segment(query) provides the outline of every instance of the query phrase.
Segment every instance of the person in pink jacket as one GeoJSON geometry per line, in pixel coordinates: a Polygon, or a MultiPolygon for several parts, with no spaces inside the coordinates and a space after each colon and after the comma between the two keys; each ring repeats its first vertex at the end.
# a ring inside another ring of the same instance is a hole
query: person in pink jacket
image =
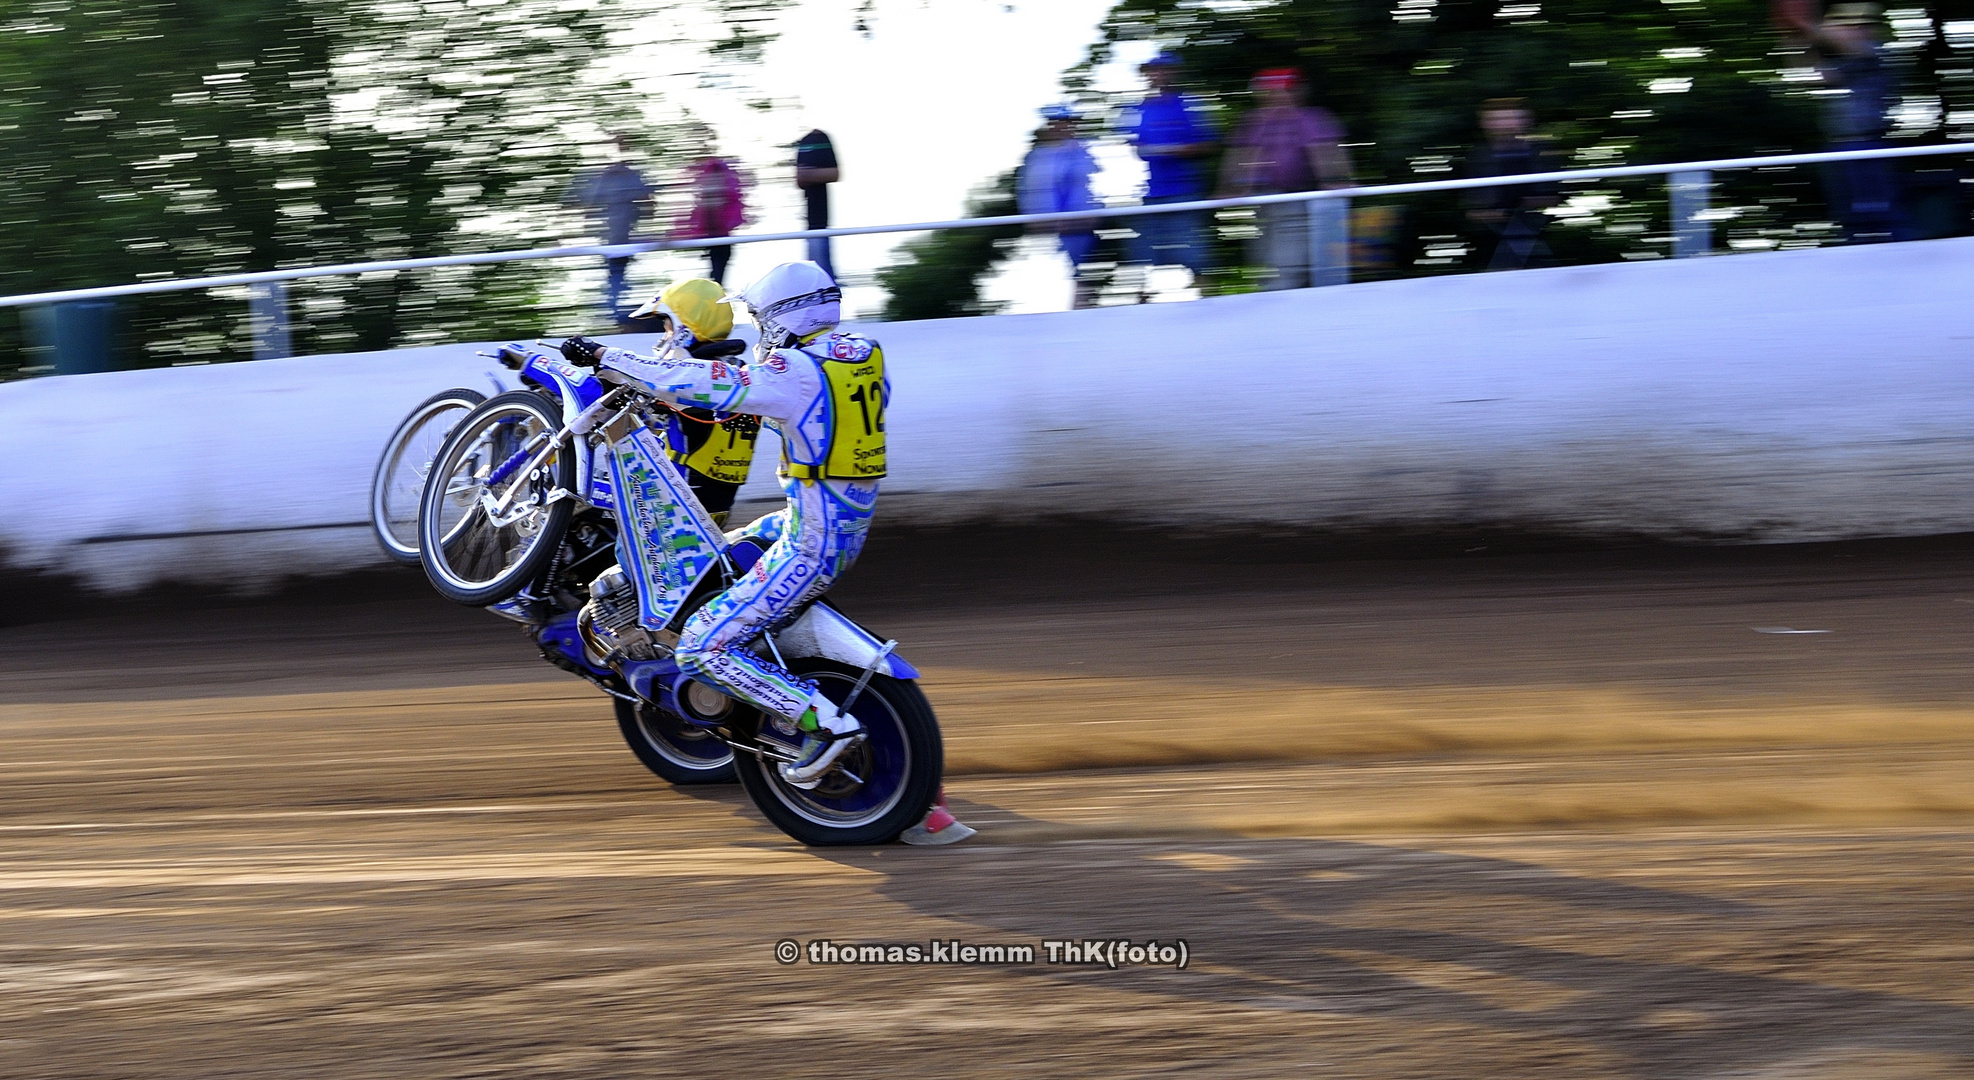
{"type": "MultiPolygon", "coordinates": [[[[699,158],[687,170],[687,180],[693,194],[693,203],[676,232],[678,239],[696,239],[726,237],[749,221],[744,201],[745,190],[750,184],[748,178],[723,157],[709,154],[699,158]]],[[[711,279],[721,284],[732,253],[732,245],[708,247],[711,279]]]]}

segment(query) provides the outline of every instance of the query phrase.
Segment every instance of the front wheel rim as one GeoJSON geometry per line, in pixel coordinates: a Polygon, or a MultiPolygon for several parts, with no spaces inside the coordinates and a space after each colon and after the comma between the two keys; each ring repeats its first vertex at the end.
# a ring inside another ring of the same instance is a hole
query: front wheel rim
{"type": "Polygon", "coordinates": [[[486,487],[484,477],[513,452],[502,447],[503,437],[516,445],[533,441],[549,430],[551,422],[526,405],[514,401],[482,416],[480,429],[471,433],[445,458],[443,476],[429,476],[421,516],[421,542],[433,540],[434,524],[441,532],[435,559],[430,560],[438,576],[451,586],[466,592],[488,588],[510,575],[538,542],[551,509],[545,502],[548,488],[553,488],[558,457],[551,455],[538,469],[507,478],[515,497],[499,522],[490,518],[486,510],[489,500],[499,498],[486,487]],[[467,577],[469,562],[482,565],[498,560],[498,567],[484,577],[467,577]],[[444,510],[460,510],[459,519],[448,523],[444,510]],[[442,495],[435,497],[434,484],[443,480],[442,495]],[[434,511],[441,511],[436,523],[425,517],[434,511]],[[527,512],[519,508],[532,502],[527,512]]]}

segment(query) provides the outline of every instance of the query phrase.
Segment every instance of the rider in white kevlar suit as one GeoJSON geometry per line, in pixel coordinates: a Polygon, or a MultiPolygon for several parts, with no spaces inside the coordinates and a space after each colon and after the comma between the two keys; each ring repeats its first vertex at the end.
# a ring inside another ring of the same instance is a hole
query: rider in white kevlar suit
{"type": "Polygon", "coordinates": [[[687,619],[674,654],[683,671],[794,725],[805,736],[800,758],[779,768],[784,779],[801,787],[815,784],[862,727],[812,685],[746,648],[747,643],[790,619],[849,568],[863,547],[885,468],[884,408],[890,394],[881,349],[866,337],[830,332],[840,318],[840,292],[827,274],[811,262],[781,264],[740,294],[761,328],[760,356],[749,365],[681,357],[651,358],[577,338],[563,344],[565,357],[622,374],[660,398],[685,406],[758,415],[783,438],[781,474],[787,507],[729,535],[733,538],[755,537],[768,546],[764,555],[737,582],[687,619]]]}

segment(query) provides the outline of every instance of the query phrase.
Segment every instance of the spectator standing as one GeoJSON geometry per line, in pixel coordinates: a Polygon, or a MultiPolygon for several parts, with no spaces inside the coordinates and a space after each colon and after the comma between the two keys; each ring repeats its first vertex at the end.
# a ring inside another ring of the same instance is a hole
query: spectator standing
{"type": "MultiPolygon", "coordinates": [[[[1540,237],[1550,218],[1543,211],[1560,201],[1555,182],[1471,189],[1464,200],[1468,218],[1489,233],[1493,245],[1485,266],[1489,271],[1537,267],[1548,262],[1552,254],[1540,237]]],[[[1478,114],[1484,141],[1468,158],[1469,177],[1505,176],[1552,171],[1556,164],[1531,133],[1532,119],[1521,98],[1496,98],[1484,102],[1478,114]]]]}
{"type": "MultiPolygon", "coordinates": [[[[613,246],[631,243],[636,223],[651,208],[653,191],[638,171],[629,164],[630,141],[620,134],[615,140],[618,158],[584,185],[577,200],[602,219],[604,244],[613,246]]],[[[622,322],[625,314],[621,304],[631,255],[606,258],[607,276],[604,305],[612,320],[622,322]]]]}
{"type": "MultiPolygon", "coordinates": [[[[1176,54],[1167,50],[1150,59],[1141,69],[1153,92],[1125,115],[1119,126],[1148,167],[1148,181],[1144,202],[1148,205],[1192,201],[1205,198],[1205,159],[1216,151],[1219,140],[1198,104],[1177,89],[1182,62],[1176,54]]],[[[1133,218],[1130,226],[1139,235],[1131,250],[1132,261],[1153,265],[1182,264],[1199,277],[1208,266],[1203,241],[1204,215],[1194,211],[1133,218]]]]}
{"type": "MultiPolygon", "coordinates": [[[[1352,180],[1352,164],[1342,144],[1343,127],[1328,110],[1303,104],[1304,83],[1297,70],[1277,67],[1258,72],[1249,86],[1260,104],[1244,118],[1230,141],[1221,172],[1221,192],[1231,196],[1264,195],[1349,187],[1352,180]]],[[[1260,207],[1261,235],[1252,243],[1250,260],[1273,269],[1265,288],[1272,290],[1345,283],[1349,276],[1348,237],[1349,204],[1342,198],[1268,204],[1260,207]]]]}
{"type": "MultiPolygon", "coordinates": [[[[1086,142],[1077,136],[1078,114],[1068,105],[1054,105],[1041,110],[1046,123],[1022,166],[1017,194],[1018,209],[1022,214],[1066,213],[1094,209],[1099,205],[1091,193],[1091,177],[1098,169],[1086,142]]],[[[1091,307],[1095,289],[1082,270],[1096,248],[1097,239],[1091,222],[1068,221],[1030,226],[1033,231],[1053,233],[1071,264],[1074,283],[1073,308],[1091,307]]]]}
{"type": "MultiPolygon", "coordinates": [[[[1810,47],[1825,85],[1838,92],[1825,95],[1823,119],[1830,151],[1884,148],[1890,127],[1887,111],[1897,88],[1881,46],[1882,10],[1873,3],[1843,3],[1832,6],[1820,21],[1809,17],[1805,4],[1785,7],[1787,23],[1810,47]]],[[[1853,244],[1893,240],[1897,231],[1897,175],[1891,162],[1882,159],[1845,161],[1825,166],[1825,184],[1832,211],[1853,244]]]]}
{"type": "MultiPolygon", "coordinates": [[[[678,231],[679,238],[694,239],[725,237],[749,221],[743,199],[749,180],[725,158],[709,154],[698,159],[687,171],[687,179],[693,194],[693,203],[678,231]]],[[[721,285],[734,247],[729,244],[706,248],[710,261],[710,277],[721,285]]]]}
{"type": "MultiPolygon", "coordinates": [[[[829,205],[828,186],[841,178],[838,162],[830,137],[820,129],[815,129],[802,137],[796,148],[796,181],[805,194],[807,211],[806,228],[811,230],[829,228],[829,205]]],[[[823,268],[831,277],[835,278],[829,237],[809,239],[808,244],[808,258],[823,268]]]]}

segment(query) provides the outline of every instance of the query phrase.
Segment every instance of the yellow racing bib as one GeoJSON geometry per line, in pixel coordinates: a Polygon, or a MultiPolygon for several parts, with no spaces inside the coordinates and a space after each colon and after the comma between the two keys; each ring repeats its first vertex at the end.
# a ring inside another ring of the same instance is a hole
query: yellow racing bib
{"type": "Polygon", "coordinates": [[[821,365],[831,398],[832,427],[823,475],[832,479],[874,479],[886,476],[885,389],[884,364],[881,349],[873,347],[867,357],[860,360],[825,360],[821,365]]]}
{"type": "Polygon", "coordinates": [[[750,417],[737,417],[707,426],[710,430],[701,443],[677,460],[690,469],[718,481],[738,485],[746,481],[755,451],[759,424],[750,417]]]}
{"type": "Polygon", "coordinates": [[[788,461],[785,445],[783,469],[788,476],[804,479],[876,479],[886,475],[885,411],[887,399],[882,351],[873,342],[847,336],[833,337],[827,344],[830,354],[818,359],[827,397],[829,425],[822,464],[810,465],[788,461]]]}

